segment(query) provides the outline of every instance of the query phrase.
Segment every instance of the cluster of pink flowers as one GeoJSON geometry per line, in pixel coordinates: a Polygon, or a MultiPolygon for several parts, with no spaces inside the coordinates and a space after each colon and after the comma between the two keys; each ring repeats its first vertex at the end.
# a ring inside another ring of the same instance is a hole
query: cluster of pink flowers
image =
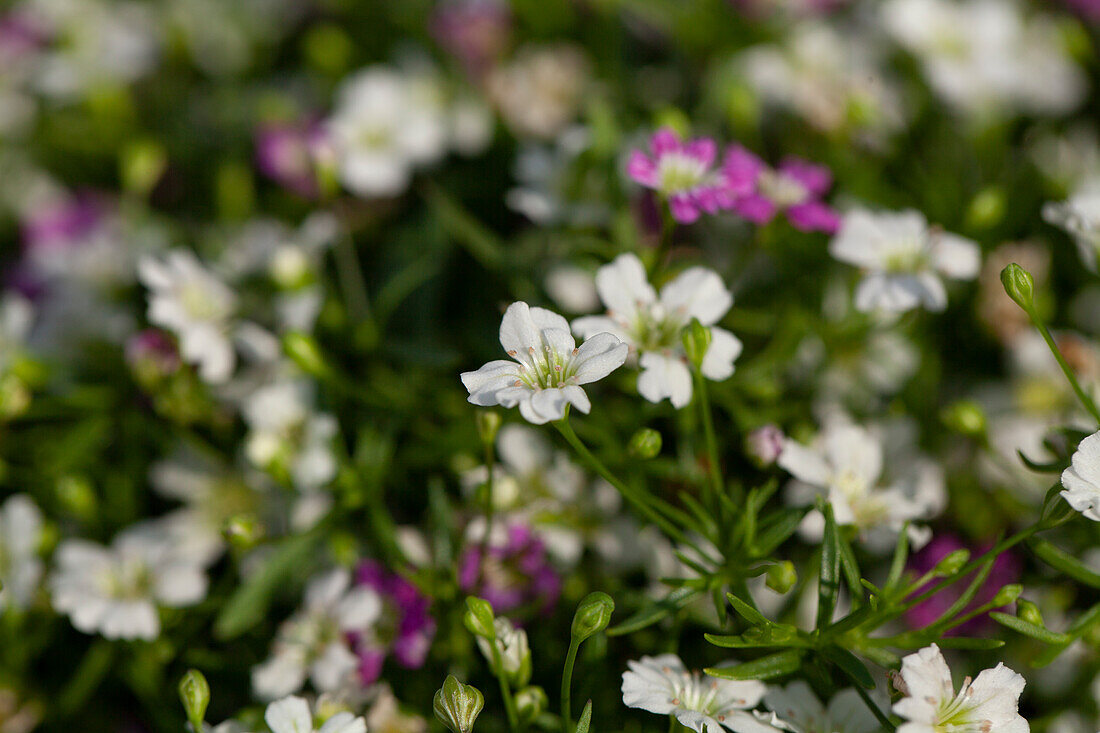
{"type": "Polygon", "coordinates": [[[497,611],[506,612],[524,608],[547,609],[553,607],[561,591],[561,578],[550,562],[544,542],[526,525],[516,523],[508,526],[504,537],[489,544],[483,558],[482,549],[479,545],[470,546],[460,557],[458,572],[459,587],[465,592],[488,600],[497,611]]]}
{"type": "Polygon", "coordinates": [[[356,584],[372,588],[382,598],[385,610],[371,634],[354,639],[356,651],[359,658],[359,676],[364,687],[373,684],[381,675],[383,662],[388,655],[392,655],[397,664],[406,669],[417,669],[424,664],[437,626],[430,612],[430,599],[422,593],[408,580],[388,570],[379,562],[367,560],[360,563],[356,571],[356,584]]]}
{"type": "Polygon", "coordinates": [[[627,165],[627,173],[636,182],[659,193],[667,201],[673,218],[680,223],[692,223],[703,213],[714,214],[722,210],[731,210],[755,224],[767,224],[781,211],[797,230],[833,233],[839,228],[840,218],[822,199],[832,185],[832,175],[827,168],[794,157],[785,159],[774,169],[739,144],[730,146],[720,167],[716,165],[718,145],[712,138],[699,138],[683,142],[672,129],[662,128],[652,136],[649,154],[639,150],[633,151],[627,165]]]}

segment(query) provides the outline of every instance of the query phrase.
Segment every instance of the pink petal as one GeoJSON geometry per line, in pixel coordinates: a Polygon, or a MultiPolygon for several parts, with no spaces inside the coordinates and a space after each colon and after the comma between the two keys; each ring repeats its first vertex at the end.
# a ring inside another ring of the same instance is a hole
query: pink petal
{"type": "Polygon", "coordinates": [[[688,194],[679,193],[681,194],[675,194],[669,198],[669,205],[673,218],[682,223],[687,224],[692,223],[698,219],[700,215],[699,209],[696,204],[688,194]]]}
{"type": "Polygon", "coordinates": [[[819,201],[811,201],[793,206],[787,209],[786,215],[792,226],[801,231],[821,231],[831,235],[839,229],[841,220],[838,214],[830,207],[819,201]]]}
{"type": "Polygon", "coordinates": [[[733,208],[739,215],[748,220],[760,225],[768,223],[774,216],[777,208],[771,200],[759,194],[753,194],[737,199],[734,203],[733,208]]]}
{"type": "Polygon", "coordinates": [[[717,152],[717,145],[714,140],[707,138],[700,138],[691,141],[684,145],[684,152],[690,156],[698,160],[708,167],[714,162],[717,152]]]}
{"type": "Polygon", "coordinates": [[[740,145],[733,145],[727,151],[723,166],[723,174],[727,185],[731,190],[740,192],[739,195],[747,194],[753,190],[757,180],[765,166],[759,158],[740,145]]]}
{"type": "Polygon", "coordinates": [[[666,154],[679,151],[681,146],[680,140],[677,134],[670,128],[660,128],[653,136],[651,142],[651,148],[654,155],[657,159],[666,154]]]}
{"type": "Polygon", "coordinates": [[[819,165],[794,157],[790,157],[783,160],[777,171],[782,174],[797,181],[812,194],[821,195],[828,191],[832,184],[832,173],[827,167],[819,165]]]}
{"type": "Polygon", "coordinates": [[[654,187],[657,185],[657,167],[653,160],[639,150],[635,150],[631,154],[628,160],[627,167],[627,174],[633,180],[645,186],[654,187]]]}

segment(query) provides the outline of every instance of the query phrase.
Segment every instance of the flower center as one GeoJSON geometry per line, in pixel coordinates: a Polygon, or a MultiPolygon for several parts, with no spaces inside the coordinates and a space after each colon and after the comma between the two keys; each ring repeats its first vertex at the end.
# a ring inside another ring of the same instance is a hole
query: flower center
{"type": "Polygon", "coordinates": [[[718,681],[713,679],[703,679],[697,670],[689,674],[685,674],[672,684],[672,692],[673,696],[670,702],[679,708],[698,712],[708,715],[712,715],[717,712],[715,703],[718,692],[718,681]]]}
{"type": "Polygon", "coordinates": [[[564,387],[574,383],[576,367],[572,360],[578,349],[563,355],[547,342],[544,337],[541,351],[531,346],[525,359],[513,352],[508,353],[520,362],[519,378],[524,385],[534,390],[564,387]]]}
{"type": "Polygon", "coordinates": [[[658,173],[659,187],[662,193],[669,194],[688,191],[700,185],[705,179],[707,174],[706,165],[701,161],[682,153],[668,153],[661,157],[658,166],[658,173]]]}
{"type": "Polygon", "coordinates": [[[993,724],[988,720],[975,720],[971,718],[973,707],[971,699],[973,693],[970,683],[972,678],[966,677],[957,695],[953,699],[942,701],[936,716],[934,727],[935,733],[990,733],[993,724]]]}
{"type": "Polygon", "coordinates": [[[764,195],[781,208],[785,208],[799,204],[808,198],[809,192],[802,184],[793,178],[776,171],[767,170],[762,172],[758,180],[759,189],[764,195]]]}
{"type": "Polygon", "coordinates": [[[927,268],[929,261],[927,251],[919,241],[905,241],[897,244],[886,256],[884,260],[884,268],[887,272],[896,274],[917,272],[927,268]]]}
{"type": "Polygon", "coordinates": [[[663,306],[657,302],[645,306],[639,306],[633,322],[623,324],[640,352],[652,352],[678,349],[680,345],[680,335],[685,324],[684,320],[666,312],[663,306]]]}

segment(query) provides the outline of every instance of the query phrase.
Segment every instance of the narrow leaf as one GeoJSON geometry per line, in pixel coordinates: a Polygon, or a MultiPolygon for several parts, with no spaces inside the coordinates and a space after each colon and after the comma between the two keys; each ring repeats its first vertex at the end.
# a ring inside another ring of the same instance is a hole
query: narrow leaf
{"type": "Polygon", "coordinates": [[[729,667],[707,668],[704,673],[718,678],[736,680],[768,680],[798,671],[801,667],[803,651],[796,649],[789,649],[748,662],[729,667]]]}
{"type": "Polygon", "coordinates": [[[1082,562],[1046,540],[1040,539],[1032,539],[1026,542],[1033,553],[1051,567],[1079,582],[1094,588],[1100,588],[1100,575],[1086,566],[1082,562]]]}
{"type": "Polygon", "coordinates": [[[632,633],[655,624],[686,605],[694,599],[701,591],[690,587],[682,587],[674,590],[662,599],[643,608],[621,623],[607,630],[607,636],[618,636],[632,633]]]}
{"type": "Polygon", "coordinates": [[[823,628],[830,624],[835,610],[839,591],[840,557],[838,529],[831,505],[825,504],[824,511],[826,522],[821,553],[821,566],[820,566],[816,628],[823,628]]]}
{"type": "Polygon", "coordinates": [[[851,652],[836,645],[829,645],[822,648],[819,654],[842,670],[846,675],[863,688],[869,690],[875,688],[875,681],[867,667],[851,652]]]}
{"type": "Polygon", "coordinates": [[[1053,632],[1041,626],[1034,624],[1012,615],[994,611],[989,614],[993,620],[1015,631],[1048,644],[1065,644],[1070,642],[1074,639],[1069,635],[1053,632]]]}

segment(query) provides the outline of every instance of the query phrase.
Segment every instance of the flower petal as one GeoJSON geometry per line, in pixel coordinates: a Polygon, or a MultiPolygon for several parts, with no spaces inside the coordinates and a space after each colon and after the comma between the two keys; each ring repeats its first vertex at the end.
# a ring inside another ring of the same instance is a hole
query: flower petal
{"type": "Polygon", "coordinates": [[[585,341],[578,349],[571,362],[577,384],[587,384],[601,379],[624,364],[629,350],[627,345],[610,333],[598,333],[585,341]]]}
{"type": "Polygon", "coordinates": [[[313,729],[313,722],[308,703],[304,699],[294,696],[289,696],[268,705],[265,714],[265,720],[273,733],[311,733],[313,729]]]}

